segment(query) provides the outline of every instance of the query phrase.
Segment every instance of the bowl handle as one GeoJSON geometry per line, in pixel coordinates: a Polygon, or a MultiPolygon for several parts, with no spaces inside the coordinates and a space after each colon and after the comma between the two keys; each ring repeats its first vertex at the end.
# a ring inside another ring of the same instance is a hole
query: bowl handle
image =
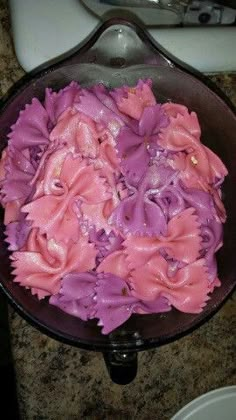
{"type": "Polygon", "coordinates": [[[112,381],[120,385],[124,385],[130,383],[136,377],[137,371],[137,361],[138,359],[137,352],[133,351],[129,352],[111,351],[109,352],[103,353],[104,360],[109,374],[112,381]]]}
{"type": "Polygon", "coordinates": [[[159,46],[143,28],[138,24],[125,19],[117,18],[113,18],[104,22],[89,39],[83,46],[77,47],[68,53],[67,57],[57,62],[54,68],[58,66],[82,63],[92,63],[114,68],[123,68],[133,65],[144,64],[171,67],[175,67],[172,57],[171,60],[168,55],[161,46],[159,46]]]}

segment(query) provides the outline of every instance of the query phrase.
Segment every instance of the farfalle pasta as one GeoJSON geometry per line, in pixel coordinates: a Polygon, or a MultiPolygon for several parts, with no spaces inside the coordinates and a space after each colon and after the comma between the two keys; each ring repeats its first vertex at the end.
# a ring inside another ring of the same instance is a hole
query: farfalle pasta
{"type": "Polygon", "coordinates": [[[48,303],[71,315],[86,321],[96,318],[103,334],[108,334],[126,321],[133,314],[145,314],[166,312],[174,308],[185,313],[200,313],[206,305],[214,288],[220,286],[217,272],[216,253],[223,244],[223,224],[227,217],[221,197],[221,186],[228,171],[219,158],[201,142],[201,127],[196,113],[182,105],[173,103],[157,103],[150,80],[139,80],[136,86],[125,86],[111,90],[100,84],[86,89],[73,82],[58,92],[46,88],[44,104],[35,98],[21,112],[8,137],[8,145],[3,151],[0,163],[0,201],[5,210],[4,218],[6,241],[11,254],[13,281],[26,288],[38,299],[48,299],[48,303]]]}

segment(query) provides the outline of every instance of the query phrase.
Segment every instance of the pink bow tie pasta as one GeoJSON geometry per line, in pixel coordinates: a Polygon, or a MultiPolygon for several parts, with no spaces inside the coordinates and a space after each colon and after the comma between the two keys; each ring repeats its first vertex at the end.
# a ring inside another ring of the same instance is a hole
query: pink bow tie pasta
{"type": "Polygon", "coordinates": [[[150,80],[139,80],[135,87],[125,86],[110,90],[101,84],[85,89],[74,82],[58,92],[46,89],[44,104],[35,99],[22,110],[8,137],[8,146],[3,150],[0,165],[0,201],[5,210],[4,218],[6,241],[11,254],[14,282],[30,290],[35,299],[48,299],[50,304],[71,315],[86,321],[96,318],[103,334],[108,334],[123,323],[133,314],[149,314],[169,311],[173,308],[186,313],[201,313],[214,289],[220,285],[215,254],[222,245],[223,230],[226,214],[221,198],[221,186],[228,171],[219,158],[201,142],[201,128],[196,113],[177,103],[157,103],[150,80]]]}

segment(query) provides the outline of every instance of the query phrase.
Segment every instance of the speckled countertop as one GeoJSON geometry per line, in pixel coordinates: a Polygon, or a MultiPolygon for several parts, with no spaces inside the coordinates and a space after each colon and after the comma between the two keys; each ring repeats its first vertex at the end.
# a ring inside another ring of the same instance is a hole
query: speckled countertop
{"type": "MultiPolygon", "coordinates": [[[[235,293],[212,319],[193,333],[175,342],[154,350],[139,353],[139,369],[137,377],[132,384],[124,386],[114,385],[109,378],[101,354],[76,349],[59,343],[42,334],[28,324],[10,308],[9,314],[12,348],[16,374],[18,396],[22,420],[38,420],[107,419],[167,420],[184,405],[194,398],[205,392],[219,387],[236,384],[235,356],[236,308],[235,293]]],[[[6,6],[6,0],[0,0],[0,97],[24,74],[15,57],[10,36],[9,16],[6,6]]],[[[236,105],[236,75],[220,75],[212,77],[236,105]]]]}

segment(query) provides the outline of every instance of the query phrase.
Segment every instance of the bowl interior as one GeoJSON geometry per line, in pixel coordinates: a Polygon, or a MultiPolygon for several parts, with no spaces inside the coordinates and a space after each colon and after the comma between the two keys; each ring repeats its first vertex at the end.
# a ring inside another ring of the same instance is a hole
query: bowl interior
{"type": "Polygon", "coordinates": [[[145,315],[134,315],[122,326],[108,336],[103,336],[95,321],[84,322],[62,312],[54,306],[48,304],[46,300],[40,302],[25,289],[12,282],[11,272],[8,254],[4,240],[3,210],[1,213],[0,236],[0,253],[1,259],[0,278],[3,289],[20,313],[35,325],[54,337],[78,346],[97,350],[122,349],[141,349],[159,345],[176,338],[199,324],[217,309],[234,287],[236,278],[236,196],[234,192],[234,185],[236,178],[236,117],[226,104],[204,84],[194,77],[175,68],[158,67],[151,65],[139,65],[121,69],[110,68],[92,64],[75,64],[65,66],[42,74],[29,82],[13,94],[0,115],[0,146],[2,150],[6,144],[6,136],[9,132],[11,126],[16,120],[21,109],[35,97],[43,101],[45,88],[50,87],[57,90],[65,86],[73,80],[77,81],[83,86],[89,86],[101,82],[110,87],[116,87],[125,84],[134,85],[139,78],[152,78],[154,90],[158,102],[165,102],[169,100],[186,105],[191,110],[197,112],[202,130],[202,142],[218,154],[228,168],[229,175],[225,181],[223,189],[223,199],[226,207],[228,218],[224,228],[224,244],[217,257],[219,270],[219,277],[222,282],[222,286],[213,292],[211,299],[201,314],[194,315],[186,314],[173,310],[167,314],[145,315]]]}

